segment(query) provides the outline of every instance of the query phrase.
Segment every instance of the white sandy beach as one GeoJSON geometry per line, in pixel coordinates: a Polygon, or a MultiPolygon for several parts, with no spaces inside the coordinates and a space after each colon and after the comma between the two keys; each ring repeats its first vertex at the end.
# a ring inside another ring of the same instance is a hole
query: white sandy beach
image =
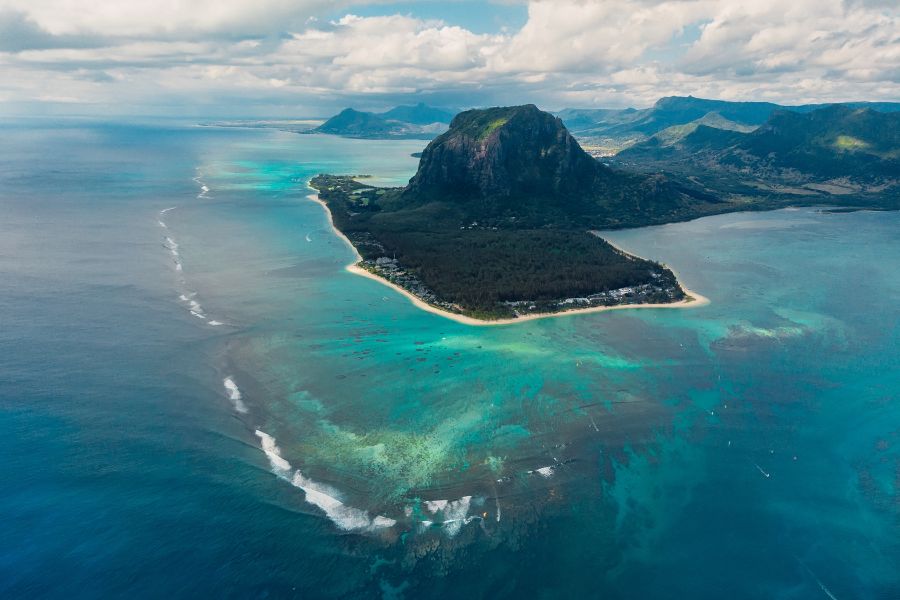
{"type": "Polygon", "coordinates": [[[417,307],[423,310],[463,324],[475,326],[494,326],[507,325],[540,319],[572,316],[581,314],[630,309],[653,309],[692,308],[709,305],[709,299],[681,285],[687,297],[681,301],[670,303],[634,304],[580,308],[550,313],[534,313],[514,318],[483,320],[447,311],[427,303],[403,288],[358,266],[362,258],[350,240],[334,226],[332,215],[326,203],[319,198],[316,192],[307,197],[325,208],[331,230],[351,248],[355,257],[354,261],[346,266],[347,271],[376,281],[392,289],[406,297],[417,307]]]}

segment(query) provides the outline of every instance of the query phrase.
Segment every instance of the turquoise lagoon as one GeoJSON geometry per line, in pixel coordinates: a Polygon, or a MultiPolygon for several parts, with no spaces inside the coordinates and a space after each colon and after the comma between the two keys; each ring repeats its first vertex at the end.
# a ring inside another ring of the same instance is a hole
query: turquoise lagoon
{"type": "Polygon", "coordinates": [[[253,129],[199,128],[168,123],[110,124],[62,120],[54,123],[4,123],[0,154],[0,290],[0,504],[0,594],[11,597],[210,595],[300,597],[884,598],[900,594],[900,214],[867,212],[833,214],[814,207],[727,215],[639,230],[607,232],[608,239],[631,252],[665,262],[712,303],[692,309],[648,309],[565,316],[504,326],[472,327],[421,311],[387,287],[344,271],[354,254],[330,229],[324,208],[308,199],[307,180],[318,172],[370,174],[382,185],[401,185],[413,174],[423,142],[354,140],[253,129]]]}

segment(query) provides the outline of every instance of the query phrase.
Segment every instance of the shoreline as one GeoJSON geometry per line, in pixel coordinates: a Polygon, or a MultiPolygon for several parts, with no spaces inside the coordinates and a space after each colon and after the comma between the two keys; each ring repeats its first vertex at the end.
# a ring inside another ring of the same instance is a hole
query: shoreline
{"type": "MultiPolygon", "coordinates": [[[[608,306],[597,306],[545,313],[533,313],[517,317],[492,320],[484,320],[444,310],[427,303],[399,285],[358,266],[362,258],[348,237],[335,227],[331,212],[326,203],[320,199],[314,187],[306,186],[314,192],[306,197],[322,206],[325,210],[330,228],[354,253],[354,261],[345,266],[345,270],[356,275],[368,278],[394,290],[407,298],[415,306],[424,311],[470,326],[497,326],[508,325],[541,319],[571,316],[617,310],[636,309],[684,308],[694,308],[710,304],[710,300],[704,296],[689,289],[681,283],[677,273],[669,267],[687,297],[677,302],[667,303],[628,304],[608,306]]],[[[614,245],[610,244],[619,251],[635,256],[614,245]]]]}

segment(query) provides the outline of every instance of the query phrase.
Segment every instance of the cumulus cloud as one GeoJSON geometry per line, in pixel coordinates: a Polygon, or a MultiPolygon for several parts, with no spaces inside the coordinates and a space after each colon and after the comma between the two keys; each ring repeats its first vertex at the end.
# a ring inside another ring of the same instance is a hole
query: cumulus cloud
{"type": "Polygon", "coordinates": [[[531,2],[527,24],[510,38],[492,55],[491,66],[498,71],[513,72],[550,72],[554,71],[587,72],[632,66],[649,48],[665,44],[688,25],[708,12],[711,3],[706,1],[653,2],[629,0],[608,0],[600,2],[590,2],[574,0],[550,1],[531,2]]]}
{"type": "Polygon", "coordinates": [[[236,35],[254,35],[279,30],[287,26],[302,24],[305,19],[324,10],[339,8],[345,3],[325,0],[93,0],[88,2],[75,0],[1,0],[0,5],[8,11],[19,13],[51,35],[96,34],[113,37],[159,35],[201,35],[213,33],[228,33],[236,35]]]}
{"type": "Polygon", "coordinates": [[[54,35],[43,29],[24,13],[8,9],[0,9],[0,52],[17,52],[22,50],[65,47],[87,47],[99,45],[101,42],[89,36],[79,35],[54,35]]]}
{"type": "Polygon", "coordinates": [[[675,94],[797,102],[861,99],[897,100],[900,95],[900,7],[880,0],[677,0],[534,0],[527,3],[527,20],[519,29],[477,34],[453,22],[418,18],[415,14],[353,15],[353,4],[342,5],[324,0],[147,0],[80,2],[63,0],[0,0],[0,66],[18,76],[0,81],[0,96],[16,99],[39,98],[38,81],[51,81],[61,97],[101,103],[113,100],[145,104],[203,98],[211,105],[233,102],[320,106],[332,103],[390,103],[410,94],[428,94],[461,104],[535,101],[547,107],[636,104],[645,106],[660,96],[675,94]]]}

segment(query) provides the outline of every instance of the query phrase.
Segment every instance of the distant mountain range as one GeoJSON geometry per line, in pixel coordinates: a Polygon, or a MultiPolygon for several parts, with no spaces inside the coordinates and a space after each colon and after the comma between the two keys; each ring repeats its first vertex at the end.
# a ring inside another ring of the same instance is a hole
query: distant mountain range
{"type": "Polygon", "coordinates": [[[751,131],[737,131],[700,124],[692,127],[682,126],[681,134],[673,134],[671,127],[605,160],[618,168],[649,173],[664,173],[702,185],[705,191],[727,200],[751,199],[755,202],[777,199],[781,202],[891,208],[900,208],[900,112],[882,112],[868,107],[856,108],[846,105],[831,105],[805,112],[780,109],[773,112],[764,124],[751,131]]]}
{"type": "MultiPolygon", "coordinates": [[[[595,155],[611,155],[623,149],[657,135],[674,137],[685,132],[689,133],[699,125],[708,125],[724,130],[749,131],[764,124],[775,111],[788,111],[798,113],[808,113],[829,106],[825,104],[786,106],[765,102],[735,102],[688,97],[663,97],[651,107],[646,109],[565,109],[557,113],[572,133],[595,155]]],[[[867,108],[880,112],[900,112],[900,103],[877,103],[853,102],[840,105],[850,108],[867,108]]]]}
{"type": "Polygon", "coordinates": [[[428,106],[423,103],[399,106],[382,113],[359,111],[352,108],[345,109],[316,128],[310,129],[305,133],[320,133],[361,138],[396,138],[431,139],[446,130],[456,111],[428,106]]]}
{"type": "Polygon", "coordinates": [[[662,132],[619,153],[615,159],[666,167],[671,170],[728,169],[777,179],[824,178],[845,178],[861,182],[900,177],[900,112],[879,112],[870,108],[854,108],[844,105],[833,105],[805,113],[777,110],[758,128],[749,132],[731,131],[701,124],[681,136],[662,136],[662,132]]]}

